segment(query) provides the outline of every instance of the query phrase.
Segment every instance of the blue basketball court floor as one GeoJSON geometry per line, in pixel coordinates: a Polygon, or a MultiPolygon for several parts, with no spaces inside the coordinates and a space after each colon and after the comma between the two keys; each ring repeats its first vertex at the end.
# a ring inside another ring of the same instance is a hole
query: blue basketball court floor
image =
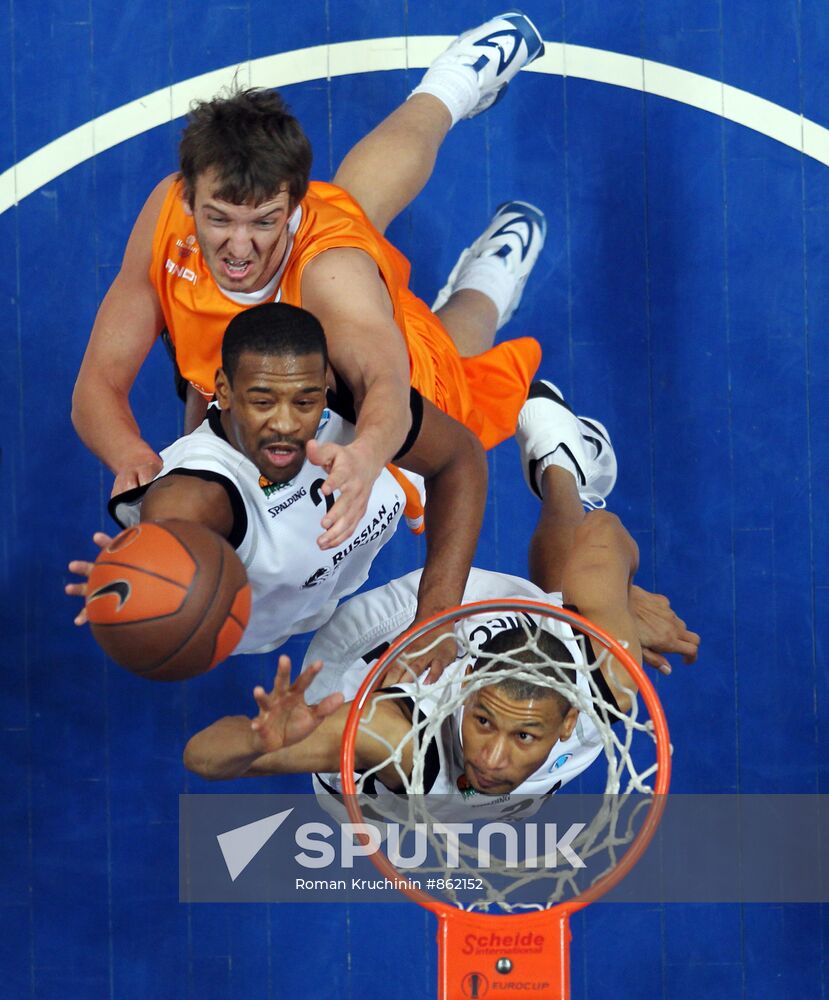
{"type": "MultiPolygon", "coordinates": [[[[829,9],[817,0],[545,0],[528,9],[549,45],[545,61],[517,79],[500,105],[450,134],[429,187],[389,234],[412,261],[414,290],[430,302],[460,252],[507,198],[531,200],[548,216],[549,239],[508,333],[536,335],[545,348],[542,372],[562,387],[579,412],[598,417],[612,432],[621,470],[611,506],[630,527],[642,551],[641,584],[662,591],[704,640],[699,662],[657,680],[675,744],[673,788],[679,792],[820,793],[829,782],[829,689],[826,672],[829,599],[829,445],[829,241],[829,9]]],[[[242,78],[280,87],[314,142],[316,178],[327,180],[348,148],[397,104],[420,78],[417,44],[457,33],[498,12],[493,3],[377,0],[182,4],[47,1],[3,4],[0,20],[0,77],[6,97],[0,121],[0,232],[9,257],[0,272],[2,386],[6,416],[1,495],[3,812],[0,960],[4,997],[44,1000],[415,997],[435,995],[433,918],[411,906],[182,905],[178,901],[178,794],[209,787],[183,770],[180,753],[187,736],[219,715],[251,711],[250,687],[269,677],[270,659],[236,660],[187,685],[145,685],[106,661],[62,594],[68,559],[90,552],[92,530],[106,527],[110,478],[76,439],[68,418],[72,385],[98,304],[116,272],[132,222],[155,182],[175,168],[176,141],[189,98],[212,95],[242,65],[242,78]],[[302,59],[269,59],[308,48],[302,59]]],[[[574,922],[574,999],[816,1000],[827,997],[827,911],[823,905],[594,905],[574,922]]],[[[508,441],[490,455],[490,496],[476,564],[520,575],[535,503],[522,482],[515,445],[508,441]]],[[[138,379],[132,402],[149,441],[160,448],[178,434],[181,416],[160,347],[138,379]]],[[[402,530],[374,569],[376,582],[416,566],[423,552],[402,530]]],[[[304,789],[299,778],[254,787],[304,789]]]]}

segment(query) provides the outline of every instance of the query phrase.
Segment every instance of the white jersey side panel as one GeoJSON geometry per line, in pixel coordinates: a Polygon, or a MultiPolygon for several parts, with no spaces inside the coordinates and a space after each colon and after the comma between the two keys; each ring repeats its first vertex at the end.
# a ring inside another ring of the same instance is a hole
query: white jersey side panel
{"type": "MultiPolygon", "coordinates": [[[[308,690],[307,700],[314,703],[332,691],[341,690],[350,701],[385,647],[410,625],[415,615],[419,570],[372,591],[356,596],[341,606],[314,638],[307,651],[303,667],[321,658],[326,666],[308,690]]],[[[467,789],[462,796],[464,810],[484,809],[491,816],[495,804],[507,815],[516,808],[514,800],[523,796],[549,794],[575,778],[595,760],[602,750],[602,738],[589,716],[582,712],[571,738],[556,743],[542,766],[511,794],[494,799],[467,789]]],[[[547,594],[527,580],[473,568],[464,595],[464,603],[489,599],[527,598],[561,606],[561,594],[547,594]]],[[[440,771],[428,791],[435,794],[457,794],[464,769],[461,733],[462,705],[444,719],[437,744],[440,757],[440,771]]],[[[425,716],[442,712],[442,705],[457,695],[466,664],[462,658],[449,666],[435,685],[415,684],[399,685],[410,691],[417,707],[425,716]]],[[[473,646],[482,644],[499,631],[515,626],[517,619],[510,615],[488,613],[468,619],[463,626],[473,646]]],[[[555,622],[555,634],[564,641],[577,663],[583,663],[583,654],[568,625],[555,622]]],[[[341,790],[340,774],[324,774],[314,783],[317,790],[341,790]]],[[[579,689],[589,697],[588,681],[580,671],[577,675],[579,689]]],[[[554,627],[548,619],[545,627],[554,627]]]]}
{"type": "MultiPolygon", "coordinates": [[[[177,440],[160,454],[164,464],[158,479],[179,468],[222,476],[239,490],[248,527],[236,551],[246,570],[252,591],[251,620],[235,653],[268,652],[285,642],[290,636],[313,630],[328,620],[340,599],[356,591],[366,579],[373,559],[397,527],[406,500],[395,478],[385,468],[372,489],[366,513],[351,536],[335,550],[321,551],[317,544],[327,499],[319,492],[326,473],[307,461],[293,481],[278,487],[260,485],[260,474],[255,465],[213,430],[208,419],[196,431],[177,440]]],[[[317,441],[347,444],[353,439],[354,427],[337,414],[325,409],[316,436],[317,441]]],[[[125,524],[138,523],[141,500],[131,505],[118,504],[118,518],[125,524]]]]}

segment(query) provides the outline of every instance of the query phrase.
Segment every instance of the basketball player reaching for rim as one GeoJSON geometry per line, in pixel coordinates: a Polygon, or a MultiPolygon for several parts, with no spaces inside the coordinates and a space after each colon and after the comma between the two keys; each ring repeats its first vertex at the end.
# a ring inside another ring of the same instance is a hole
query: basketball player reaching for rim
{"type": "MultiPolygon", "coordinates": [[[[307,310],[281,303],[266,303],[240,312],[231,320],[222,344],[222,365],[216,376],[217,404],[211,405],[202,426],[162,451],[163,468],[153,482],[111,498],[110,512],[123,528],[143,521],[196,520],[228,540],[244,564],[252,592],[251,616],[236,653],[273,651],[292,635],[315,630],[328,620],[341,598],[354,592],[366,580],[373,558],[395,531],[410,493],[418,494],[421,474],[426,480],[426,557],[418,591],[419,619],[453,606],[461,598],[477,540],[485,501],[486,463],[481,448],[456,448],[456,439],[444,430],[444,422],[464,430],[436,410],[411,389],[412,428],[398,461],[415,475],[412,482],[399,468],[383,469],[371,488],[367,510],[350,536],[331,553],[318,547],[319,511],[326,507],[321,470],[305,458],[312,445],[347,444],[355,435],[351,399],[326,390],[328,359],[322,326],[307,310]]],[[[449,643],[422,660],[420,667],[438,673],[454,656],[449,643]]],[[[92,563],[70,562],[70,570],[88,577],[92,563]]],[[[69,584],[69,594],[85,596],[86,583],[69,584]]],[[[94,540],[103,547],[112,540],[101,533],[94,540]]],[[[75,620],[84,624],[85,610],[75,620]]]]}
{"type": "MultiPolygon", "coordinates": [[[[308,441],[308,459],[324,470],[323,496],[337,494],[335,504],[321,513],[323,550],[342,546],[363,517],[373,482],[403,446],[411,427],[409,385],[491,447],[513,433],[517,415],[541,355],[537,342],[527,337],[492,347],[496,330],[509,319],[543,243],[545,226],[541,212],[519,201],[502,206],[482,236],[462,256],[431,311],[408,290],[409,262],[383,238],[383,231],[428,181],[443,138],[458,120],[475,115],[492,105],[519,70],[543,53],[542,38],[526,16],[512,12],[498,16],[460,37],[434,62],[410,98],[347,155],[331,184],[307,183],[312,151],[301,129],[275,92],[253,90],[199,104],[192,113],[180,144],[180,174],[166,178],[153,191],[135,223],[119,273],[99,309],[73,394],[73,423],[84,442],[115,474],[113,494],[150,482],[161,469],[161,459],[142,437],[129,406],[128,393],[150,348],[165,325],[189,396],[185,430],[199,426],[213,392],[222,336],[231,317],[264,301],[280,301],[309,308],[324,326],[332,367],[356,402],[356,435],[350,444],[308,441]]],[[[450,428],[460,448],[478,445],[450,428]]]]}
{"type": "MultiPolygon", "coordinates": [[[[582,500],[591,505],[605,497],[615,483],[616,461],[606,430],[598,422],[575,416],[552,383],[536,382],[520,415],[517,435],[528,482],[541,499],[541,512],[529,549],[530,581],[473,568],[464,597],[465,601],[517,597],[576,605],[581,613],[626,645],[634,657],[669,671],[664,652],[680,652],[688,663],[695,660],[700,639],[672,612],[666,599],[631,586],[638,563],[638,548],[617,517],[601,509],[584,514],[582,500]]],[[[185,766],[209,779],[223,779],[291,772],[314,772],[317,793],[342,791],[338,771],[341,738],[349,706],[342,701],[354,694],[376,658],[414,615],[418,573],[413,573],[378,589],[358,596],[343,604],[310,644],[301,676],[291,685],[289,658],[281,656],[273,690],[254,689],[258,715],[225,717],[193,736],[184,751],[185,766]],[[306,704],[305,694],[313,682],[318,695],[328,692],[317,704],[306,704]]],[[[441,736],[428,751],[426,792],[462,792],[474,806],[475,795],[507,797],[512,794],[544,794],[555,790],[585,769],[601,753],[601,739],[593,723],[551,689],[510,680],[478,690],[442,721],[441,736]]],[[[374,707],[370,733],[358,729],[355,761],[360,770],[381,767],[395,747],[404,745],[403,772],[412,769],[410,731],[413,713],[428,713],[440,687],[462,683],[462,661],[450,664],[436,687],[403,683],[410,699],[379,699],[374,707]]],[[[496,655],[524,644],[525,630],[512,628],[501,617],[478,652],[496,655]]],[[[631,696],[619,682],[624,678],[602,665],[606,700],[626,712],[631,696]]],[[[397,765],[390,763],[378,773],[377,793],[402,789],[397,765]]],[[[574,660],[581,655],[575,643],[564,639],[564,652],[549,651],[556,658],[574,660]]],[[[536,655],[528,651],[525,662],[538,662],[536,655]]]]}

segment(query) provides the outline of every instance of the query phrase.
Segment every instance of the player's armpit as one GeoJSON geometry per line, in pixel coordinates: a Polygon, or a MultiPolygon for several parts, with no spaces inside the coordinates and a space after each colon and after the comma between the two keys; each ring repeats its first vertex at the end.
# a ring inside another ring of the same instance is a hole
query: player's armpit
{"type": "Polygon", "coordinates": [[[198,522],[213,530],[225,538],[230,538],[234,525],[234,512],[227,491],[223,485],[195,476],[172,473],[152,483],[148,488],[141,506],[141,521],[156,521],[174,519],[198,522]]]}

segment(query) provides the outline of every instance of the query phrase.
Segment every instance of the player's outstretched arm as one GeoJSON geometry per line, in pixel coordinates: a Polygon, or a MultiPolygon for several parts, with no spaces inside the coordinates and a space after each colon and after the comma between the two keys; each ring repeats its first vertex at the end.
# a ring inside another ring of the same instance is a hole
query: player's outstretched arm
{"type": "MultiPolygon", "coordinates": [[[[230,535],[233,525],[233,512],[226,492],[220,485],[193,477],[171,474],[150,485],[142,502],[141,521],[158,521],[172,519],[194,521],[202,524],[226,538],[230,535]]],[[[86,582],[95,563],[87,560],[72,560],[68,565],[69,571],[82,577],[83,581],[66,584],[65,591],[67,595],[86,598],[86,582]]],[[[93,534],[93,542],[100,548],[106,547],[113,539],[102,531],[93,534]]],[[[74,620],[75,625],[84,625],[87,621],[86,611],[83,607],[74,620]]]]}
{"type": "MultiPolygon", "coordinates": [[[[413,625],[461,603],[477,544],[485,508],[488,472],[486,456],[481,443],[473,433],[424,399],[423,421],[420,432],[411,450],[399,459],[398,465],[425,476],[426,483],[425,527],[426,533],[426,556],[418,592],[418,607],[413,625]]],[[[455,642],[448,640],[427,655],[409,662],[410,667],[419,672],[429,670],[429,680],[434,681],[456,655],[455,642]]],[[[437,636],[428,632],[409,652],[428,646],[437,636]]],[[[448,631],[445,624],[436,629],[439,634],[448,631]]],[[[393,683],[399,678],[389,677],[386,682],[393,683]]]]}
{"type": "MultiPolygon", "coordinates": [[[[318,661],[302,672],[294,683],[290,682],[290,659],[284,655],[280,657],[273,688],[269,694],[260,686],[253,691],[259,712],[253,719],[242,716],[225,717],[193,736],[184,749],[184,763],[188,769],[211,781],[286,773],[338,772],[341,741],[350,705],[343,703],[342,694],[334,693],[315,705],[307,705],[304,694],[323,664],[318,661]]],[[[389,756],[386,742],[396,745],[410,732],[410,723],[397,705],[385,699],[377,706],[371,723],[380,740],[359,731],[355,757],[358,768],[375,767],[389,756]]],[[[396,773],[389,780],[397,780],[396,773]]]]}
{"type": "Polygon", "coordinates": [[[120,270],[100,306],[74,389],[72,403],[72,420],[80,439],[116,474],[113,495],[150,481],[161,468],[161,460],[151,446],[143,440],[129,404],[129,393],[136,376],[163,325],[163,317],[157,296],[149,278],[153,234],[160,207],[172,179],[168,178],[156,187],[139,215],[131,234],[120,270]]]}
{"type": "MultiPolygon", "coordinates": [[[[589,512],[576,530],[572,548],[565,564],[562,576],[562,589],[565,602],[574,604],[582,614],[616,639],[624,642],[633,658],[641,663],[642,653],[637,626],[630,607],[630,588],[639,563],[638,547],[617,516],[605,510],[589,512]]],[[[629,711],[635,686],[617,660],[609,660],[602,670],[621,710],[629,711]]]]}
{"type": "Polygon", "coordinates": [[[158,521],[172,519],[192,521],[202,524],[225,538],[230,536],[234,524],[233,510],[227,493],[222,485],[198,477],[171,473],[157,480],[148,487],[141,506],[141,521],[158,521]]]}
{"type": "Polygon", "coordinates": [[[318,318],[325,331],[331,363],[353,393],[357,413],[356,438],[349,446],[308,442],[307,458],[329,474],[321,490],[328,496],[338,489],[341,495],[322,520],[324,531],[318,542],[324,550],[340,544],[352,533],[366,509],[370,491],[382,468],[391,460],[403,444],[411,424],[409,397],[409,359],[404,339],[395,322],[390,298],[373,260],[363,251],[350,248],[326,250],[307,265],[302,278],[302,305],[318,318]]]}

